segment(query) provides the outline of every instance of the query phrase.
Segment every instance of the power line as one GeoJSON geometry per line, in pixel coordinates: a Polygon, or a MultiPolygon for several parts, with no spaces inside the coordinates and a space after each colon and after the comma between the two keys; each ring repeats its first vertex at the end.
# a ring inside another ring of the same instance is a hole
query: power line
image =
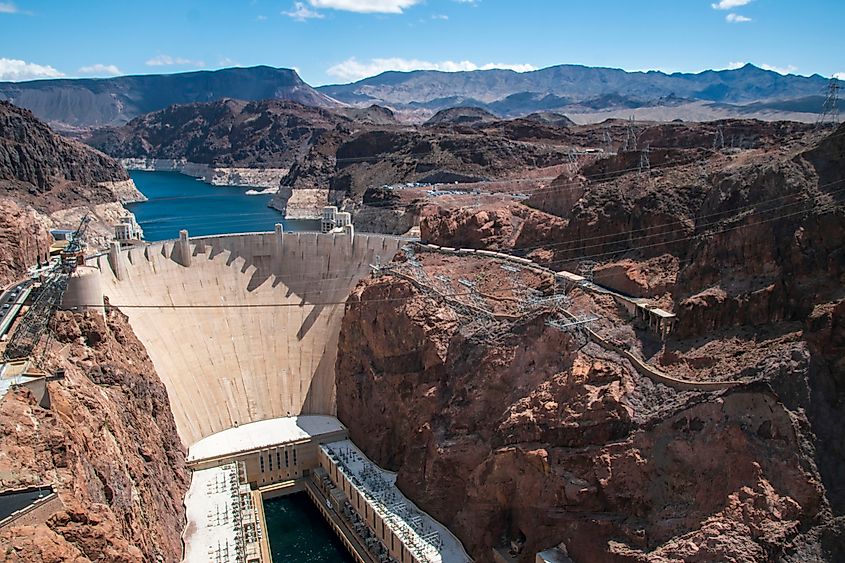
{"type": "MultiPolygon", "coordinates": [[[[577,239],[577,240],[546,244],[538,244],[521,247],[517,247],[513,249],[522,251],[540,248],[548,249],[571,244],[575,244],[585,241],[601,240],[605,238],[616,237],[625,237],[635,232],[644,232],[650,229],[670,226],[676,223],[681,225],[681,220],[676,222],[617,233],[577,239]]],[[[588,248],[597,248],[608,245],[646,239],[676,233],[685,233],[686,229],[674,229],[667,231],[657,232],[623,240],[611,240],[596,244],[580,247],[581,250],[588,248]]],[[[808,202],[808,198],[803,200],[788,203],[778,206],[765,209],[746,215],[745,218],[763,214],[808,202]]],[[[721,219],[708,222],[691,225],[694,230],[720,225],[721,219]]],[[[809,197],[814,198],[844,192],[845,188],[839,189],[809,197]]],[[[739,209],[729,209],[710,216],[714,216],[729,213],[734,213],[739,209]]],[[[753,209],[757,204],[746,206],[746,210],[753,209]]],[[[845,179],[835,182],[837,183],[845,182],[845,179]]]]}
{"type": "MultiPolygon", "coordinates": [[[[571,259],[552,261],[536,265],[547,268],[553,264],[567,263],[577,260],[584,262],[601,257],[624,252],[630,252],[678,242],[706,239],[720,234],[751,227],[806,213],[810,210],[803,210],[751,223],[737,225],[708,233],[678,238],[655,244],[632,246],[623,250],[587,255],[582,255],[571,259]]],[[[119,304],[109,303],[109,307],[137,309],[196,309],[263,308],[345,305],[349,300],[342,301],[333,301],[298,303],[262,303],[248,304],[244,303],[228,304],[194,304],[178,305],[170,303],[166,304],[119,304]]],[[[370,299],[361,303],[391,302],[402,301],[411,299],[415,296],[403,296],[405,297],[370,299]]],[[[486,293],[495,294],[517,290],[518,286],[500,288],[486,293]]],[[[818,211],[830,211],[839,206],[835,202],[821,206],[818,211]]],[[[475,291],[450,293],[450,297],[476,295],[475,291]]],[[[317,291],[307,293],[315,294],[330,293],[325,291],[317,291]]],[[[79,305],[85,307],[102,306],[98,304],[79,305]]],[[[690,263],[689,259],[681,263],[690,263]]]]}

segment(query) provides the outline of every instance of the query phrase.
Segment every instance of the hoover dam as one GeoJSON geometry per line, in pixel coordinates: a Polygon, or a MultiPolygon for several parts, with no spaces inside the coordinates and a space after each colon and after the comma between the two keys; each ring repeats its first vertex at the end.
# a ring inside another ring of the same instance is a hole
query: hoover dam
{"type": "MultiPolygon", "coordinates": [[[[120,249],[88,261],[99,269],[100,277],[85,283],[100,287],[80,295],[94,295],[98,290],[128,315],[131,326],[146,347],[158,373],[167,388],[182,442],[188,447],[211,434],[251,422],[303,414],[335,414],[334,371],[339,331],[347,296],[375,260],[390,260],[402,244],[402,239],[381,235],[286,233],[278,226],[276,232],[217,236],[189,239],[186,232],[180,240],[120,249]]],[[[87,306],[96,298],[79,297],[87,306]]]]}

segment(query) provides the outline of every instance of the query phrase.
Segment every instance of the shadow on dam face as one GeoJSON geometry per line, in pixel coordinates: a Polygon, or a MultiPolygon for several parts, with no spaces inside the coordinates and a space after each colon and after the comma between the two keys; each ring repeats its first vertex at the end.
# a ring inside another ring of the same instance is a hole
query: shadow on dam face
{"type": "Polygon", "coordinates": [[[277,232],[218,236],[160,243],[117,251],[91,260],[99,267],[101,285],[111,304],[122,310],[145,347],[167,389],[180,436],[187,447],[202,438],[240,424],[272,418],[303,414],[336,414],[334,375],[339,332],[347,297],[359,280],[369,273],[369,266],[378,254],[383,262],[390,260],[405,241],[396,237],[356,234],[353,245],[346,235],[277,232]]]}

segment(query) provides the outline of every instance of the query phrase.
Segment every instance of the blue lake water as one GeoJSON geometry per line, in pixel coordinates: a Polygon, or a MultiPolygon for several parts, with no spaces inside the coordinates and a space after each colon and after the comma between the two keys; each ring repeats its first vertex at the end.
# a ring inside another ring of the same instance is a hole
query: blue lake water
{"type": "Polygon", "coordinates": [[[131,171],[130,175],[138,188],[150,201],[132,204],[126,206],[136,217],[144,232],[145,240],[152,241],[176,239],[180,229],[187,229],[191,236],[260,231],[272,231],[276,223],[283,223],[286,231],[319,230],[319,221],[305,220],[285,220],[279,211],[266,207],[272,195],[246,195],[250,188],[231,186],[213,186],[177,172],[161,172],[131,171]]]}
{"type": "Polygon", "coordinates": [[[352,559],[340,541],[329,527],[318,510],[305,493],[298,493],[293,495],[265,500],[264,507],[267,531],[273,563],[353,563],[352,559]]]}

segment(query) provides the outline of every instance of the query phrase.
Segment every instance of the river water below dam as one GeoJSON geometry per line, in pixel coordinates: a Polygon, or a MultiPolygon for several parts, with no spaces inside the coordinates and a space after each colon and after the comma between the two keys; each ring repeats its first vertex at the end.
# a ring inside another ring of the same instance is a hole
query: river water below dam
{"type": "Polygon", "coordinates": [[[268,535],[273,563],[354,563],[344,546],[334,534],[306,494],[299,493],[288,496],[264,500],[264,508],[268,535]]]}
{"type": "Polygon", "coordinates": [[[152,241],[176,239],[180,229],[187,229],[192,237],[230,233],[273,231],[275,223],[282,223],[287,231],[319,230],[319,221],[309,220],[285,220],[280,212],[267,206],[272,196],[268,194],[246,195],[251,188],[235,186],[213,186],[191,177],[175,172],[130,171],[130,176],[149,201],[126,205],[128,209],[134,213],[144,232],[145,240],[152,241]]]}

